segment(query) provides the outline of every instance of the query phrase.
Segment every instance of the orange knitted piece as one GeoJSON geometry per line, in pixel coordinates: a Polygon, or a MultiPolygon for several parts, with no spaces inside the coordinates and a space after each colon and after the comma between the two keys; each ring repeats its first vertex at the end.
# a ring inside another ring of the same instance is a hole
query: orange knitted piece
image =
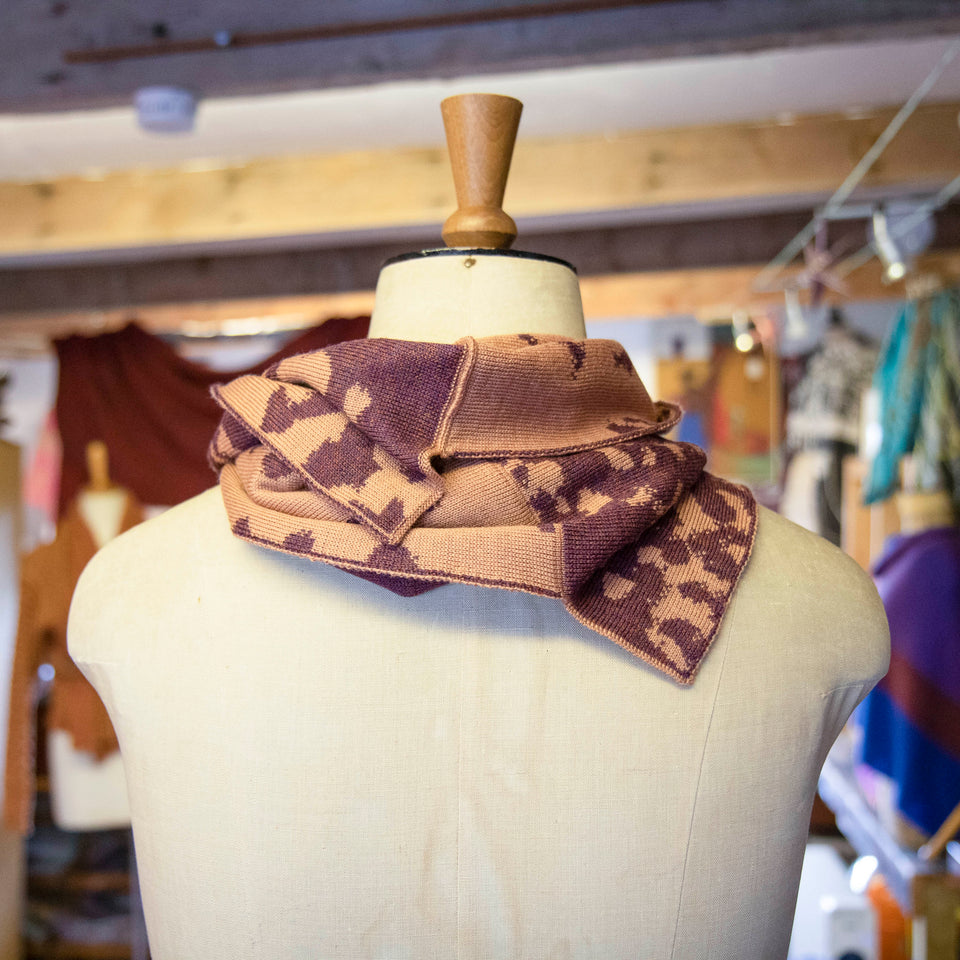
{"type": "Polygon", "coordinates": [[[460,340],[454,345],[374,339],[347,342],[282,361],[261,376],[244,376],[212,390],[225,413],[209,449],[234,534],[255,544],[330,563],[408,596],[452,581],[519,590],[561,599],[572,616],[682,683],[690,683],[706,654],[753,545],[757,505],[745,488],[706,474],[701,449],[660,436],[680,420],[678,407],[652,402],[622,346],[612,341],[524,335],[460,340]]]}
{"type": "MultiPolygon", "coordinates": [[[[117,738],[101,699],[67,654],[67,627],[70,604],[79,576],[98,548],[75,499],[58,525],[56,540],[35,549],[21,561],[19,621],[11,675],[9,712],[3,797],[3,825],[15,832],[28,833],[32,830],[36,741],[35,723],[38,667],[45,661],[55,668],[55,677],[48,700],[47,728],[64,731],[70,734],[75,749],[94,755],[99,761],[118,749],[117,738]]],[[[126,531],[143,520],[142,508],[133,495],[128,494],[119,532],[126,531]]]]}

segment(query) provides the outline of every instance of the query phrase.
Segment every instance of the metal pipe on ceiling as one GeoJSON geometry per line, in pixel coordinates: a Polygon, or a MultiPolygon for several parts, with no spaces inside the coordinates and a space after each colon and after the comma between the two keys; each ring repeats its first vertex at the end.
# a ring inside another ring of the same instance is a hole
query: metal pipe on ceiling
{"type": "Polygon", "coordinates": [[[447,28],[568,15],[573,15],[689,1],[685,0],[573,0],[573,2],[530,3],[483,10],[470,10],[386,20],[361,21],[264,32],[232,32],[223,30],[207,37],[179,40],[158,40],[152,43],[70,50],[63,53],[64,61],[71,64],[107,63],[131,59],[216,51],[291,43],[366,36],[385,33],[447,28]]]}

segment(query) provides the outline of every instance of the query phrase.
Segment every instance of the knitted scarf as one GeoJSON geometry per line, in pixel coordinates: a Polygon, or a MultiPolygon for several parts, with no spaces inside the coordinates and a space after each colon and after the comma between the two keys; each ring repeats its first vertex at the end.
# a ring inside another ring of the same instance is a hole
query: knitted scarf
{"type": "Polygon", "coordinates": [[[748,490],[703,472],[705,457],[700,448],[661,437],[680,420],[678,407],[651,401],[622,346],[613,341],[524,335],[461,339],[453,345],[376,339],[351,341],[283,360],[261,375],[243,376],[212,391],[224,414],[209,449],[233,532],[240,538],[265,547],[332,564],[409,597],[450,581],[512,589],[560,599],[576,619],[682,683],[691,683],[712,641],[753,544],[757,508],[748,490]]]}

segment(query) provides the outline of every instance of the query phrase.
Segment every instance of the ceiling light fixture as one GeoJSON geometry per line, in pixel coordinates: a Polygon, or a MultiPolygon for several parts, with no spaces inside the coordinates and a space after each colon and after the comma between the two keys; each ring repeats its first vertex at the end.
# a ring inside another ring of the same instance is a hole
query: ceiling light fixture
{"type": "Polygon", "coordinates": [[[904,278],[917,257],[925,251],[933,242],[936,226],[930,202],[901,201],[889,203],[874,211],[869,228],[869,241],[884,266],[884,281],[890,283],[904,278]]]}
{"type": "Polygon", "coordinates": [[[191,92],[182,88],[171,86],[151,86],[138,89],[135,94],[134,101],[138,123],[141,128],[150,132],[163,133],[186,133],[193,129],[196,110],[196,96],[191,92]]]}
{"type": "Polygon", "coordinates": [[[737,310],[732,313],[731,324],[736,349],[744,353],[750,352],[754,347],[756,342],[751,327],[750,315],[744,310],[737,310]]]}
{"type": "Polygon", "coordinates": [[[788,339],[795,340],[803,339],[810,331],[804,315],[797,290],[789,287],[784,290],[785,300],[785,314],[786,320],[784,333],[788,339]]]}
{"type": "Polygon", "coordinates": [[[907,265],[899,247],[893,238],[885,209],[881,207],[874,211],[871,222],[871,242],[883,266],[883,279],[885,283],[895,282],[903,279],[907,272],[907,265]]]}

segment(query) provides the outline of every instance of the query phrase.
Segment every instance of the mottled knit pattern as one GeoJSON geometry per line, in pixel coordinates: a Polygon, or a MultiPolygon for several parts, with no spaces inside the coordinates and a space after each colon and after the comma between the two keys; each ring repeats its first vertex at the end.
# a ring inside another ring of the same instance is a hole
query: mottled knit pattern
{"type": "Polygon", "coordinates": [[[234,534],[252,543],[335,565],[405,595],[415,595],[449,581],[512,589],[559,598],[575,618],[680,682],[691,683],[716,634],[728,601],[749,557],[756,528],[756,504],[747,489],[706,474],[702,450],[661,436],[680,420],[676,406],[652,402],[622,346],[612,341],[523,335],[461,340],[452,345],[375,339],[351,341],[284,360],[260,376],[243,376],[212,391],[225,414],[209,448],[234,534]]]}

